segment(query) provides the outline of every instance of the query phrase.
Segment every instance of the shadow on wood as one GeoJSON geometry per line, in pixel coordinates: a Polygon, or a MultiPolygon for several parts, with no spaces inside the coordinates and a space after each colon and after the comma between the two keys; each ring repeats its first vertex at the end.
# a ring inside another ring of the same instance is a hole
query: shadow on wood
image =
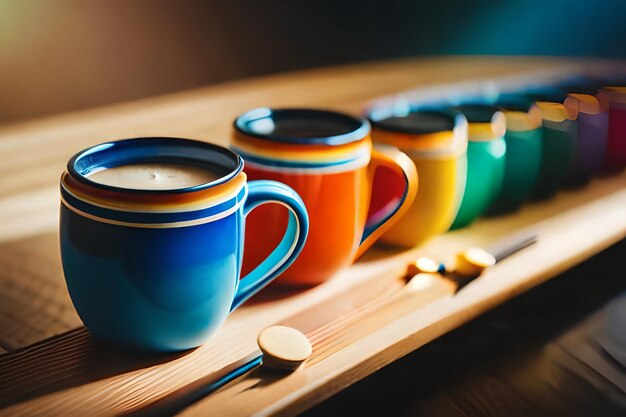
{"type": "Polygon", "coordinates": [[[141,354],[129,354],[101,344],[94,341],[85,328],[79,328],[30,346],[0,356],[0,408],[75,386],[81,385],[164,363],[180,358],[191,352],[192,350],[170,354],[151,355],[141,354]]]}

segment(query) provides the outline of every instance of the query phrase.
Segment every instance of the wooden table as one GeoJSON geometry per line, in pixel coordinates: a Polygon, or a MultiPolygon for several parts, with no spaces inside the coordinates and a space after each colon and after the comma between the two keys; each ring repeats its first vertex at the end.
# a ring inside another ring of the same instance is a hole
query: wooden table
{"type": "Polygon", "coordinates": [[[406,262],[419,254],[442,259],[469,245],[482,245],[528,226],[540,234],[540,243],[493,268],[454,296],[447,296],[420,309],[370,323],[374,331],[285,377],[256,371],[184,411],[182,415],[296,414],[466,321],[595,254],[626,236],[626,173],[593,180],[585,189],[563,191],[551,201],[531,204],[511,215],[481,220],[472,227],[437,237],[421,248],[403,251],[374,248],[359,262],[324,285],[302,292],[286,294],[270,289],[234,313],[208,344],[188,353],[156,357],[138,357],[111,350],[93,343],[73,310],[63,282],[57,244],[58,178],[68,158],[81,148],[110,139],[149,135],[190,137],[225,144],[229,137],[232,119],[244,111],[255,106],[304,106],[329,107],[357,113],[371,99],[424,85],[513,75],[541,69],[571,68],[577,64],[563,60],[508,58],[445,58],[378,63],[277,75],[215,86],[193,91],[30,122],[0,127],[0,349],[11,351],[0,356],[0,415],[34,415],[113,414],[141,407],[251,352],[259,329],[279,321],[306,328],[306,316],[296,314],[324,303],[348,312],[358,300],[359,287],[384,290],[396,284],[406,262]]]}

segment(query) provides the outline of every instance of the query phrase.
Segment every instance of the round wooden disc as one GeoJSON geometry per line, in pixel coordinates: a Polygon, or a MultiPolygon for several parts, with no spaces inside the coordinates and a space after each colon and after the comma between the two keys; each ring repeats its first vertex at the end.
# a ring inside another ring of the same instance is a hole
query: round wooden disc
{"type": "Polygon", "coordinates": [[[312,347],[310,342],[306,336],[296,329],[284,326],[272,326],[262,330],[259,334],[257,341],[259,347],[264,355],[263,363],[267,366],[291,369],[297,368],[303,362],[312,355],[312,347]]]}
{"type": "Polygon", "coordinates": [[[427,273],[432,274],[440,272],[441,268],[440,264],[434,260],[426,257],[421,257],[416,260],[408,265],[406,274],[409,279],[415,275],[422,273],[427,273]]]}
{"type": "Polygon", "coordinates": [[[492,266],[497,262],[493,255],[483,249],[475,247],[471,247],[456,255],[456,262],[454,270],[455,273],[462,276],[477,276],[486,268],[492,266]]]}

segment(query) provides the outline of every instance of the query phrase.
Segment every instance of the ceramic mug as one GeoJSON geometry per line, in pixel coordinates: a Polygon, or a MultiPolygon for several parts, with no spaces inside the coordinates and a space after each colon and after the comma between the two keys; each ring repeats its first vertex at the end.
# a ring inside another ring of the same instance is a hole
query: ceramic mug
{"type": "Polygon", "coordinates": [[[608,112],[602,109],[598,100],[593,92],[570,92],[564,103],[566,107],[571,108],[577,113],[578,135],[578,142],[575,165],[577,166],[577,170],[573,178],[575,182],[582,183],[589,181],[593,175],[598,173],[601,169],[605,158],[608,140],[609,122],[609,117],[608,112]]]}
{"type": "Polygon", "coordinates": [[[536,187],[540,171],[542,158],[542,132],[541,128],[542,120],[540,109],[532,102],[518,95],[512,96],[503,96],[494,104],[504,113],[506,120],[506,129],[505,138],[506,146],[504,179],[501,190],[491,209],[492,213],[502,213],[516,210],[529,198],[536,187]]]}
{"type": "Polygon", "coordinates": [[[564,105],[568,94],[555,87],[542,87],[529,89],[523,92],[525,96],[534,101],[540,109],[542,114],[542,133],[543,139],[542,162],[537,186],[533,194],[533,198],[544,199],[554,196],[561,187],[566,184],[568,180],[577,180],[580,163],[580,152],[578,144],[578,130],[577,113],[576,108],[564,105]]]}
{"type": "Polygon", "coordinates": [[[608,122],[608,140],[604,167],[610,170],[619,170],[626,167],[626,88],[623,83],[622,86],[605,87],[598,95],[599,101],[603,110],[608,112],[609,121],[608,122]]]}
{"type": "MultiPolygon", "coordinates": [[[[242,155],[246,163],[245,171],[251,179],[272,179],[288,184],[298,192],[307,207],[310,219],[310,234],[301,255],[276,283],[289,285],[314,285],[325,281],[338,271],[349,265],[377,240],[411,205],[417,190],[417,175],[414,165],[408,157],[396,149],[372,148],[369,122],[342,113],[311,109],[277,109],[259,108],[245,113],[235,120],[231,148],[242,155]],[[401,188],[391,191],[374,177],[382,170],[389,170],[398,180],[401,188]],[[392,191],[387,199],[378,198],[377,194],[392,191]]],[[[263,247],[277,241],[286,223],[286,214],[278,207],[264,207],[249,216],[246,229],[251,239],[246,240],[244,271],[259,263],[266,253],[263,247]]]]}
{"type": "Polygon", "coordinates": [[[550,198],[555,195],[566,182],[571,175],[576,176],[577,169],[578,139],[578,131],[577,114],[571,113],[573,109],[565,107],[564,103],[544,101],[536,101],[542,113],[543,155],[539,179],[533,197],[540,199],[550,198]]]}
{"type": "Polygon", "coordinates": [[[506,129],[506,119],[504,115],[497,107],[480,104],[468,104],[455,107],[454,109],[464,114],[468,121],[468,143],[467,158],[468,162],[466,186],[459,210],[451,228],[456,229],[467,226],[490,209],[501,190],[505,173],[505,166],[506,144],[504,137],[506,129]]]}
{"type": "MultiPolygon", "coordinates": [[[[368,112],[368,117],[372,125],[372,137],[374,141],[394,146],[406,153],[415,164],[420,178],[419,192],[407,213],[380,238],[382,242],[394,245],[407,246],[417,246],[432,237],[445,232],[449,229],[456,215],[464,193],[467,170],[467,122],[463,114],[438,110],[398,109],[373,109],[368,112]]],[[[390,178],[382,182],[390,183],[394,178],[390,178]]]]}
{"type": "Polygon", "coordinates": [[[79,315],[95,339],[133,349],[152,351],[175,351],[199,346],[221,325],[229,313],[275,278],[293,262],[301,251],[307,236],[308,220],[304,204],[291,188],[273,181],[247,181],[241,157],[226,148],[204,142],[172,138],[138,138],[100,144],[80,152],[70,159],[61,179],[60,239],[63,268],[69,293],[79,315]],[[219,173],[219,178],[211,182],[191,187],[161,190],[140,190],[100,184],[89,179],[89,175],[102,169],[142,162],[190,164],[219,173]],[[255,208],[266,203],[288,207],[287,225],[275,250],[255,269],[240,279],[241,262],[243,254],[245,217],[255,208]]]}
{"type": "Polygon", "coordinates": [[[599,79],[582,75],[577,75],[560,83],[559,88],[567,94],[564,104],[566,108],[572,109],[574,114],[577,114],[578,136],[578,144],[575,164],[578,169],[578,182],[586,182],[594,175],[602,171],[607,151],[609,131],[609,124],[608,103],[602,103],[600,99],[601,95],[600,90],[605,83],[599,79]],[[607,104],[606,108],[603,104],[607,104]]]}

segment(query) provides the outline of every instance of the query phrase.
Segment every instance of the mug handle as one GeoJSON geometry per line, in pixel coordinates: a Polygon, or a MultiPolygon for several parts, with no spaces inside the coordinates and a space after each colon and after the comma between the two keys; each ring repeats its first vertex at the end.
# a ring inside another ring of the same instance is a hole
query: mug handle
{"type": "Polygon", "coordinates": [[[289,212],[288,225],[282,240],[266,259],[239,281],[231,308],[231,312],[268,284],[292,264],[303,249],[309,231],[309,219],[304,203],[296,192],[289,187],[279,182],[267,180],[249,181],[247,198],[243,206],[243,215],[247,216],[253,209],[267,203],[276,203],[285,206],[289,212]]]}
{"type": "MultiPolygon", "coordinates": [[[[404,190],[402,196],[396,201],[391,200],[384,205],[385,211],[380,218],[372,219],[372,213],[368,213],[368,221],[365,227],[361,242],[354,259],[358,259],[366,250],[370,248],[377,239],[399,220],[404,213],[408,210],[416,197],[418,186],[418,177],[417,170],[414,163],[407,155],[396,148],[390,146],[375,144],[372,150],[372,158],[368,170],[368,175],[369,183],[373,184],[375,174],[378,168],[383,166],[390,169],[404,181],[404,190]],[[390,204],[393,207],[387,208],[390,204]]],[[[372,191],[372,197],[375,192],[374,188],[372,191]]]]}

